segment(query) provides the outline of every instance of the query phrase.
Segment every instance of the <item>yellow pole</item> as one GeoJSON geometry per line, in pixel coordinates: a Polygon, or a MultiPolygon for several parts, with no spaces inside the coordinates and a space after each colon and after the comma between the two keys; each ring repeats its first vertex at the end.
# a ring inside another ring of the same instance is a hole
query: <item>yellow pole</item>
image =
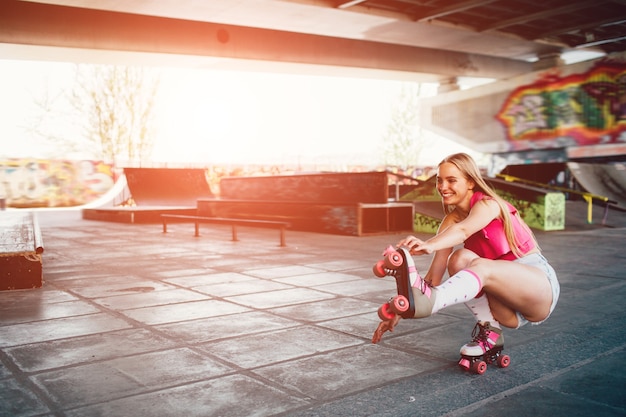
{"type": "Polygon", "coordinates": [[[583,197],[586,202],[587,200],[588,206],[587,220],[588,224],[591,224],[592,222],[592,206],[593,198],[592,196],[587,194],[583,194],[583,197]]]}

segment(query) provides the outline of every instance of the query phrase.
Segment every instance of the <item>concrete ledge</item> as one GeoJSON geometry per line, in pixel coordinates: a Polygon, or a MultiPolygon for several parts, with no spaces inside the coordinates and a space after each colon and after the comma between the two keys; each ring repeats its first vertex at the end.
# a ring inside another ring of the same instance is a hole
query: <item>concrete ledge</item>
{"type": "Polygon", "coordinates": [[[0,212],[0,290],[7,290],[40,288],[43,283],[42,255],[44,250],[42,237],[36,215],[30,212],[15,211],[17,212],[0,212]]]}

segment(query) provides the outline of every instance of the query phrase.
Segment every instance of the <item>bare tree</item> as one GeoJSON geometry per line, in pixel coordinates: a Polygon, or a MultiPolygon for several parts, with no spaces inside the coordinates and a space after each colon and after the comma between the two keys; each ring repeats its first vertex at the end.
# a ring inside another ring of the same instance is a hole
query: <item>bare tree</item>
{"type": "Polygon", "coordinates": [[[76,116],[68,102],[67,87],[53,88],[48,79],[42,88],[31,92],[34,104],[37,110],[30,114],[24,126],[25,131],[31,134],[34,141],[31,145],[34,149],[34,154],[42,158],[63,159],[70,155],[74,155],[81,152],[81,144],[75,133],[73,120],[76,116]]]}
{"type": "Polygon", "coordinates": [[[121,160],[140,164],[149,159],[154,144],[153,129],[153,115],[154,101],[159,82],[157,76],[139,67],[88,65],[78,65],[76,69],[76,85],[72,92],[71,103],[80,115],[81,125],[89,144],[97,158],[109,162],[121,160]]]}
{"type": "Polygon", "coordinates": [[[385,165],[391,167],[396,167],[405,170],[411,167],[415,167],[419,161],[420,155],[425,147],[425,139],[421,128],[418,124],[419,118],[419,100],[421,92],[421,85],[416,83],[405,83],[402,87],[399,100],[392,110],[391,120],[383,140],[384,152],[383,151],[385,165]]]}
{"type": "Polygon", "coordinates": [[[121,161],[140,164],[150,158],[154,143],[153,128],[153,108],[159,83],[159,79],[155,72],[138,67],[110,66],[80,64],[75,67],[74,82],[71,86],[55,87],[48,80],[46,87],[35,94],[34,102],[38,110],[23,127],[37,139],[36,145],[40,157],[51,158],[65,158],[69,155],[102,160],[113,163],[121,161]]]}

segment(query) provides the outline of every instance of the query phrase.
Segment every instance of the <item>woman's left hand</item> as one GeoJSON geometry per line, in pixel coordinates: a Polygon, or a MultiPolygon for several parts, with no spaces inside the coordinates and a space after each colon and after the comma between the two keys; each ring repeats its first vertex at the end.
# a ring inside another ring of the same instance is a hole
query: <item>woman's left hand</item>
{"type": "Polygon", "coordinates": [[[377,344],[382,338],[383,334],[387,331],[392,332],[400,320],[402,316],[396,315],[393,319],[389,320],[381,321],[373,335],[372,340],[372,344],[377,344]]]}

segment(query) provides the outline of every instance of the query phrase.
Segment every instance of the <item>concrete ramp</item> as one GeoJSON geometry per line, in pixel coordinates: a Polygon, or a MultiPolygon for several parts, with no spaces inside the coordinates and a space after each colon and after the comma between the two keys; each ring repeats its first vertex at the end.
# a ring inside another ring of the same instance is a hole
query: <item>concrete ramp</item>
{"type": "MultiPolygon", "coordinates": [[[[129,193],[134,205],[118,206],[111,206],[109,201],[104,202],[101,206],[93,206],[87,207],[82,210],[83,219],[115,222],[134,223],[157,223],[161,221],[160,214],[177,214],[192,215],[196,214],[197,202],[200,198],[206,199],[214,197],[207,180],[205,169],[189,168],[124,168],[124,174],[123,189],[129,193]]],[[[113,194],[119,195],[119,191],[113,194]]]]}
{"type": "Polygon", "coordinates": [[[618,202],[617,209],[626,210],[626,165],[620,163],[612,164],[599,164],[570,162],[567,164],[571,173],[578,182],[587,192],[605,197],[618,202]]]}
{"type": "Polygon", "coordinates": [[[196,206],[198,198],[212,198],[213,196],[208,183],[205,169],[185,168],[124,168],[127,184],[133,200],[137,206],[196,206]]]}
{"type": "Polygon", "coordinates": [[[130,192],[128,188],[126,178],[122,173],[116,181],[113,187],[100,197],[93,201],[82,206],[82,208],[112,207],[120,205],[126,202],[130,197],[130,192]]]}

